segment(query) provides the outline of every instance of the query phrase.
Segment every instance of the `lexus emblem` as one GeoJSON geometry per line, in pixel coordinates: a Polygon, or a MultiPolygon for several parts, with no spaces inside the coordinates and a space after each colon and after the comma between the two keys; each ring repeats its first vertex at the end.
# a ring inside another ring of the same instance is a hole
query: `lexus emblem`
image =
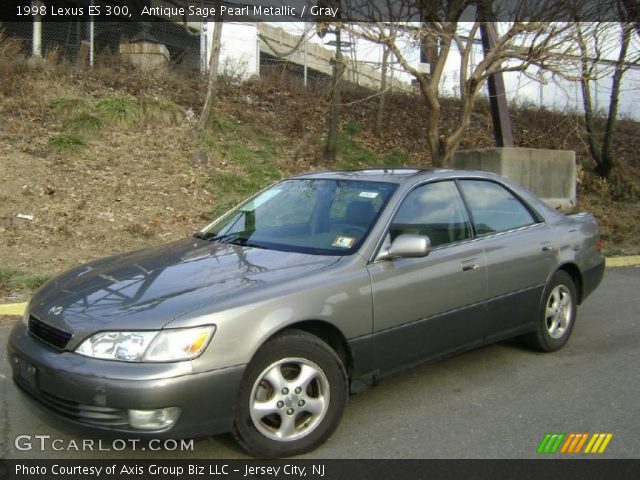
{"type": "Polygon", "coordinates": [[[50,314],[54,315],[58,315],[62,312],[63,308],[62,306],[55,306],[51,308],[50,308],[48,312],[50,314]]]}

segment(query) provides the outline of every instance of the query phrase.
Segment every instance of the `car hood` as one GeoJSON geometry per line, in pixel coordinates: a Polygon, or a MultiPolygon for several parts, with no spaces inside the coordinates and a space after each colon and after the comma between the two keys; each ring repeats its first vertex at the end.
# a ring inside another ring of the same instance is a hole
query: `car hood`
{"type": "Polygon", "coordinates": [[[228,308],[243,305],[243,294],[305,276],[336,263],[342,257],[303,254],[232,245],[191,238],[161,246],[132,252],[95,261],[66,272],[41,287],[31,300],[30,312],[49,325],[59,328],[81,338],[100,330],[125,330],[161,328],[176,318],[196,311],[201,314],[217,311],[222,303],[228,308]]]}

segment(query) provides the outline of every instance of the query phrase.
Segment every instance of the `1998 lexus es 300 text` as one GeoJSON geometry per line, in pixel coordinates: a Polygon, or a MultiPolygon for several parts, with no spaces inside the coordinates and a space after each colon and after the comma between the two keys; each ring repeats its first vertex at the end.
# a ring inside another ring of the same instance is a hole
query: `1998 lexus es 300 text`
{"type": "Polygon", "coordinates": [[[308,451],[326,440],[337,426],[349,394],[407,367],[510,337],[521,337],[537,350],[554,351],[565,345],[575,324],[577,306],[599,285],[604,272],[597,221],[589,214],[565,215],[555,211],[519,186],[494,174],[466,171],[393,169],[304,174],[275,184],[228,212],[191,238],[91,262],[67,272],[45,284],[34,294],[23,320],[13,330],[7,347],[16,385],[47,410],[76,423],[98,429],[144,437],[192,437],[231,431],[246,450],[260,456],[286,456],[308,451]]]}

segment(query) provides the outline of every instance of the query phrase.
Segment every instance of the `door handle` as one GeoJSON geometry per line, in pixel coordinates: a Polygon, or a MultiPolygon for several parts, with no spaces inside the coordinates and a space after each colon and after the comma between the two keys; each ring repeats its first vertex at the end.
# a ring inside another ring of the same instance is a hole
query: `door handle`
{"type": "Polygon", "coordinates": [[[548,245],[546,245],[542,247],[542,252],[548,252],[553,250],[553,247],[548,245]]]}
{"type": "Polygon", "coordinates": [[[480,267],[479,266],[478,264],[469,264],[471,265],[467,265],[463,266],[462,271],[465,272],[476,270],[480,267]]]}

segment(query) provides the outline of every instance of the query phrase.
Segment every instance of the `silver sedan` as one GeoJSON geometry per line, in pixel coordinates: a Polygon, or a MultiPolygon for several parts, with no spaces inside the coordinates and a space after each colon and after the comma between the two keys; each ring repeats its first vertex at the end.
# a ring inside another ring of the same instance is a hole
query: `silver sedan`
{"type": "Polygon", "coordinates": [[[44,409],[77,425],[137,437],[190,437],[233,431],[240,444],[254,455],[276,457],[309,451],[328,438],[337,426],[349,395],[414,365],[517,336],[537,350],[556,351],[568,341],[576,320],[577,306],[600,284],[604,266],[597,222],[589,213],[567,216],[553,210],[518,185],[492,174],[467,171],[395,169],[313,173],[290,178],[263,190],[189,238],[166,245],[123,254],[82,265],[48,282],[33,296],[23,322],[14,326],[8,348],[15,384],[44,409]]]}

